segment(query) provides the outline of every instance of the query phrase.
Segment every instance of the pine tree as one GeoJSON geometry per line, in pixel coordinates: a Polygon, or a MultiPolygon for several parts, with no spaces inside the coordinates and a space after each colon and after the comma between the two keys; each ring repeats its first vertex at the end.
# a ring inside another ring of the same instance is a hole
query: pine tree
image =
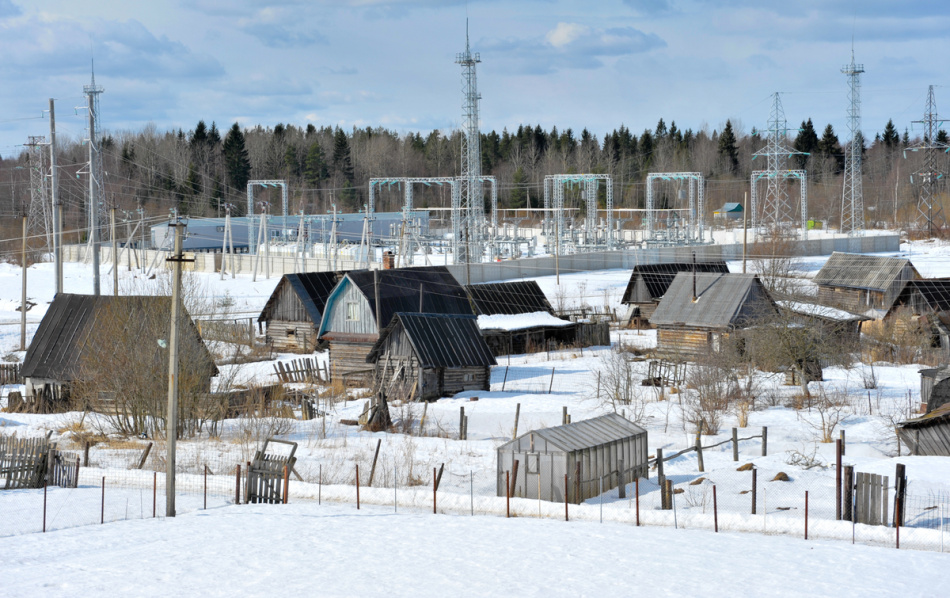
{"type": "Polygon", "coordinates": [[[819,140],[812,121],[809,117],[808,121],[803,121],[793,146],[797,152],[803,153],[794,157],[800,169],[804,169],[810,155],[816,152],[819,144],[819,140]]]}
{"type": "Polygon", "coordinates": [[[251,168],[245,143],[245,138],[238,123],[234,123],[224,140],[222,151],[228,184],[233,188],[241,191],[245,189],[250,176],[251,168]]]}
{"type": "Polygon", "coordinates": [[[819,141],[818,148],[818,153],[825,157],[832,158],[835,160],[835,173],[840,172],[843,168],[843,160],[844,158],[839,139],[835,133],[832,125],[828,124],[824,130],[822,137],[819,141]]]}
{"type": "Polygon", "coordinates": [[[332,157],[332,163],[334,170],[338,172],[343,176],[344,180],[352,184],[354,177],[354,172],[351,160],[351,154],[346,133],[341,129],[337,127],[334,137],[334,147],[332,157]]]}
{"type": "Polygon", "coordinates": [[[737,140],[731,124],[731,120],[727,120],[726,124],[721,135],[719,136],[718,145],[718,152],[720,156],[725,159],[728,172],[735,174],[738,170],[739,161],[738,160],[738,153],[737,140]]]}
{"type": "Polygon", "coordinates": [[[309,187],[314,188],[319,186],[322,181],[326,180],[329,176],[328,169],[322,148],[319,142],[315,140],[311,144],[305,159],[304,177],[309,187]]]}
{"type": "Polygon", "coordinates": [[[896,149],[900,143],[900,137],[891,119],[889,119],[885,127],[884,132],[881,138],[886,148],[891,149],[896,149]]]}
{"type": "Polygon", "coordinates": [[[512,189],[509,195],[509,206],[512,208],[524,208],[527,204],[527,191],[526,189],[527,177],[523,167],[519,166],[513,174],[512,185],[512,189]]]}

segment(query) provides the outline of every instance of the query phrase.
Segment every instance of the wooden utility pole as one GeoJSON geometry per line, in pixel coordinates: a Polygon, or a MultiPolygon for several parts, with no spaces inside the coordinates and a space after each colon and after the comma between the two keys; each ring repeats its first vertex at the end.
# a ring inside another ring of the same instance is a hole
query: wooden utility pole
{"type": "Polygon", "coordinates": [[[28,218],[24,216],[22,222],[22,245],[21,258],[22,276],[21,303],[20,350],[24,352],[27,348],[26,343],[26,314],[27,308],[26,304],[27,300],[27,226],[28,218]]]}
{"type": "Polygon", "coordinates": [[[100,296],[100,250],[99,227],[97,186],[100,182],[95,180],[96,174],[95,166],[97,157],[95,133],[95,94],[90,93],[88,99],[89,133],[90,137],[89,148],[89,207],[91,211],[90,226],[90,244],[92,251],[94,296],[100,296]]]}
{"type": "Polygon", "coordinates": [[[743,242],[742,265],[742,273],[745,274],[746,272],[747,246],[747,193],[744,193],[743,212],[743,242]]]}
{"type": "Polygon", "coordinates": [[[58,174],[56,160],[55,105],[54,99],[50,97],[49,102],[50,126],[50,188],[52,204],[53,248],[55,267],[55,292],[59,295],[63,290],[62,241],[62,214],[58,191],[58,174]]]}
{"type": "Polygon", "coordinates": [[[113,281],[113,295],[118,297],[118,246],[116,236],[116,224],[115,220],[116,214],[116,210],[113,196],[113,205],[111,209],[110,220],[110,224],[112,244],[112,259],[113,281]]]}
{"type": "Polygon", "coordinates": [[[168,409],[166,427],[166,443],[167,447],[166,468],[166,517],[176,516],[175,503],[175,484],[176,450],[178,415],[178,398],[179,342],[182,262],[191,260],[182,257],[182,241],[184,225],[180,222],[169,225],[175,229],[174,256],[166,260],[174,263],[174,275],[172,295],[170,330],[168,344],[169,357],[168,366],[168,409]]]}

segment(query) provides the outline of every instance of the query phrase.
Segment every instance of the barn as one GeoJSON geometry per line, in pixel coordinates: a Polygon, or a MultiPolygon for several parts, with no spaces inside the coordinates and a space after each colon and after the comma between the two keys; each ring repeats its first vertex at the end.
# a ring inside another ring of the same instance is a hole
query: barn
{"type": "Polygon", "coordinates": [[[777,315],[778,309],[756,274],[693,273],[681,272],[676,276],[651,317],[651,322],[657,329],[657,352],[666,356],[692,358],[720,351],[724,340],[739,330],[751,327],[777,315]]]}
{"type": "MultiPolygon", "coordinates": [[[[29,408],[38,411],[52,411],[67,408],[71,394],[77,387],[100,386],[111,390],[99,397],[104,403],[86,405],[94,409],[111,407],[125,383],[129,392],[142,390],[130,387],[143,381],[152,386],[167,386],[167,342],[170,318],[171,298],[150,296],[92,296],[60,293],[54,298],[38,328],[27,351],[21,371],[29,408]]],[[[180,386],[194,394],[210,392],[211,379],[218,371],[191,318],[184,314],[180,340],[180,386]]]]}
{"type": "Polygon", "coordinates": [[[629,484],[639,477],[648,477],[648,439],[646,430],[614,412],[586,420],[560,426],[531,431],[497,448],[497,496],[506,496],[506,478],[510,475],[512,496],[545,500],[555,502],[565,502],[565,475],[567,475],[567,502],[577,504],[623,484],[629,484]]]}
{"type": "Polygon", "coordinates": [[[834,252],[815,276],[814,281],[818,287],[818,302],[843,309],[851,312],[865,314],[875,319],[880,319],[893,305],[909,281],[920,279],[920,275],[908,259],[834,252]]]}
{"type": "Polygon", "coordinates": [[[950,403],[946,403],[918,418],[899,423],[897,427],[897,434],[900,440],[909,450],[911,455],[928,456],[950,456],[950,403]]]}
{"type": "Polygon", "coordinates": [[[725,261],[704,261],[693,263],[668,263],[635,265],[622,298],[621,303],[628,306],[627,313],[624,321],[629,326],[650,327],[650,318],[659,302],[672,283],[676,275],[681,272],[730,273],[725,261]]]}
{"type": "Polygon", "coordinates": [[[354,271],[346,273],[328,297],[318,333],[320,339],[328,341],[331,375],[341,375],[365,382],[373,369],[368,367],[366,359],[379,337],[380,330],[390,323],[395,313],[418,313],[474,315],[469,299],[464,289],[444,266],[354,271]],[[379,298],[379,306],[377,310],[377,293],[379,298]]]}
{"type": "Polygon", "coordinates": [[[318,338],[317,330],[320,325],[327,299],[334,288],[344,276],[345,272],[313,272],[286,274],[281,278],[258,318],[258,322],[266,327],[265,337],[267,342],[276,352],[312,353],[316,348],[318,338]]]}
{"type": "Polygon", "coordinates": [[[384,330],[366,358],[368,363],[375,363],[377,385],[388,397],[406,400],[432,400],[469,390],[489,390],[491,369],[497,363],[480,333],[475,316],[413,313],[397,312],[384,330]]]}

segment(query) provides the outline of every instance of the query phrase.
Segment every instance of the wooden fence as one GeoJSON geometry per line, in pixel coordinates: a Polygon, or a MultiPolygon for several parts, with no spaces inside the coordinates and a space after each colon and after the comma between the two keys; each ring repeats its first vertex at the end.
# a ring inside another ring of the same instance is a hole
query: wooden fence
{"type": "Polygon", "coordinates": [[[219,341],[249,346],[253,346],[256,335],[254,323],[254,318],[236,318],[238,319],[206,320],[195,320],[199,333],[205,340],[219,341]]]}
{"type": "Polygon", "coordinates": [[[55,444],[49,442],[48,438],[22,438],[0,436],[0,479],[4,479],[2,489],[42,488],[45,483],[65,487],[76,487],[78,482],[79,458],[77,454],[57,450],[55,444]]]}
{"type": "Polygon", "coordinates": [[[20,364],[16,363],[5,363],[0,365],[0,385],[17,384],[21,383],[20,376],[20,364]]]}
{"type": "Polygon", "coordinates": [[[247,471],[245,503],[261,503],[278,504],[287,502],[287,485],[289,481],[289,475],[296,462],[294,455],[297,447],[297,443],[268,438],[260,450],[256,451],[254,460],[250,464],[247,471]],[[270,454],[266,451],[271,443],[290,445],[290,455],[270,454]]]}
{"type": "Polygon", "coordinates": [[[329,372],[326,366],[321,367],[314,359],[306,358],[292,360],[291,362],[278,362],[273,366],[275,374],[282,383],[308,383],[325,382],[329,381],[329,372]]]}

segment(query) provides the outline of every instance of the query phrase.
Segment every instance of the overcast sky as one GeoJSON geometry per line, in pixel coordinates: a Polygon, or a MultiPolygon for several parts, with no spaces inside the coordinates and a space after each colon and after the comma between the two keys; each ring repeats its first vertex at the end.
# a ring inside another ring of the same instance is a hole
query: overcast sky
{"type": "Polygon", "coordinates": [[[151,122],[159,129],[192,129],[200,118],[223,129],[236,121],[248,126],[280,123],[385,127],[403,132],[458,128],[461,116],[460,67],[453,62],[465,43],[465,19],[469,18],[472,50],[482,54],[478,74],[483,132],[528,123],[591,131],[599,137],[623,123],[637,134],[662,118],[683,128],[720,128],[729,117],[746,132],[767,122],[772,93],[780,90],[788,122],[794,126],[810,116],[819,128],[830,122],[843,139],[846,132],[847,79],[839,70],[851,60],[852,34],[856,61],[863,64],[863,130],[871,139],[892,117],[901,131],[922,117],[928,85],[936,85],[937,103],[950,116],[950,0],[851,0],[469,0],[98,0],[0,0],[0,155],[11,157],[30,136],[49,133],[44,111],[50,97],[57,98],[57,131],[76,138],[84,134],[82,86],[89,82],[90,58],[95,56],[96,82],[106,89],[101,98],[102,124],[107,131],[139,129],[151,122]]]}

